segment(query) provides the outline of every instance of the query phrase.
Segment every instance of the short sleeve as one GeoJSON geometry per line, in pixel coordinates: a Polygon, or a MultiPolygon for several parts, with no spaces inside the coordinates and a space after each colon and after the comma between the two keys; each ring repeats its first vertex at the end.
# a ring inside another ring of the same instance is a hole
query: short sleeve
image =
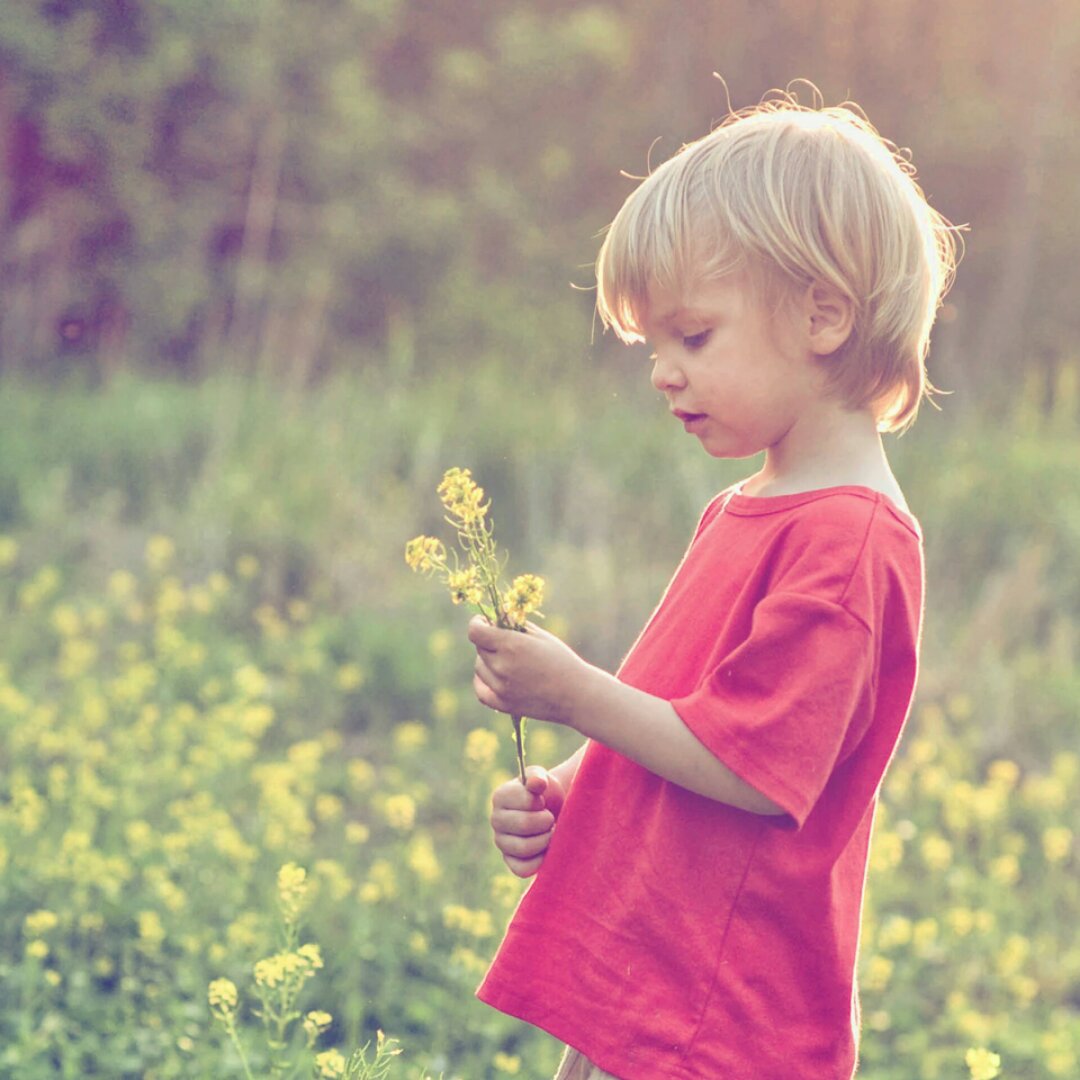
{"type": "Polygon", "coordinates": [[[785,810],[801,829],[848,744],[869,726],[874,701],[874,640],[868,626],[839,603],[787,591],[767,595],[754,609],[748,636],[716,664],[693,692],[671,703],[693,734],[742,779],[785,810]]]}

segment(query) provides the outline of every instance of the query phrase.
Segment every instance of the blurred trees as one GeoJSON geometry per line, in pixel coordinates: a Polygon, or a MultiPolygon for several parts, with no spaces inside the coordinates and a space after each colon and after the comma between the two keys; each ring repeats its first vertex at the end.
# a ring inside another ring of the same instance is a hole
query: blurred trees
{"type": "Polygon", "coordinates": [[[1054,366],[1074,347],[1080,314],[1068,299],[1076,287],[1080,146],[1070,137],[1080,64],[1080,12],[1062,0],[1022,6],[924,0],[690,0],[671,6],[636,0],[506,2],[413,0],[6,0],[0,17],[0,365],[23,370],[75,360],[102,373],[132,363],[200,372],[216,366],[279,371],[300,383],[338,365],[377,362],[400,372],[480,352],[527,364],[585,350],[592,298],[569,285],[588,285],[598,235],[632,185],[619,170],[638,174],[665,157],[723,115],[727,102],[713,70],[725,76],[736,108],[799,76],[814,80],[830,103],[852,97],[897,144],[910,145],[931,201],[954,221],[972,223],[968,256],[936,345],[938,382],[1006,386],[1024,366],[1054,366]]]}

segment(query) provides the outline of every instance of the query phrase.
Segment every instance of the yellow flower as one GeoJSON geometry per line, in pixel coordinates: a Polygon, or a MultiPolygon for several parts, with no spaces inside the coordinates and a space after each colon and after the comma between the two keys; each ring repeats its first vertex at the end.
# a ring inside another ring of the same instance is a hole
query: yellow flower
{"type": "Polygon", "coordinates": [[[324,966],[320,948],[317,944],[309,943],[300,946],[296,953],[313,969],[320,969],[324,966]]]}
{"type": "Polygon", "coordinates": [[[371,786],[375,778],[375,769],[369,761],[361,758],[354,758],[348,763],[347,770],[350,781],[357,790],[364,790],[371,786]]]}
{"type": "Polygon", "coordinates": [[[427,832],[418,832],[412,838],[407,848],[406,859],[409,866],[420,879],[426,882],[433,882],[439,878],[441,870],[436,854],[432,837],[427,832]]]}
{"type": "Polygon", "coordinates": [[[47,943],[39,939],[29,941],[26,947],[26,954],[31,957],[40,960],[46,958],[50,951],[47,943]]]}
{"type": "Polygon", "coordinates": [[[452,951],[450,958],[450,964],[461,969],[473,978],[484,974],[488,967],[487,962],[472,949],[463,946],[459,946],[452,951]]]}
{"type": "Polygon", "coordinates": [[[999,759],[992,762],[988,769],[988,779],[991,784],[1009,790],[1015,787],[1020,777],[1020,768],[1014,761],[1006,759],[999,759]]]}
{"type": "Polygon", "coordinates": [[[313,1045],[318,1038],[332,1023],[332,1015],[323,1011],[312,1011],[307,1013],[303,1021],[303,1027],[308,1040],[308,1046],[313,1045]]]}
{"type": "Polygon", "coordinates": [[[873,872],[878,873],[885,872],[896,868],[902,860],[904,848],[903,839],[896,832],[888,831],[880,831],[874,834],[870,852],[870,865],[873,872]]]}
{"type": "MultiPolygon", "coordinates": [[[[542,760],[554,757],[558,751],[558,739],[549,726],[543,725],[536,728],[530,732],[530,743],[533,756],[538,759],[542,760]]],[[[551,630],[549,622],[547,629],[551,630]]]]}
{"type": "Polygon", "coordinates": [[[408,794],[402,793],[395,795],[388,796],[383,803],[382,808],[383,815],[390,826],[401,831],[408,831],[414,826],[416,811],[415,800],[408,794]]]}
{"type": "Polygon", "coordinates": [[[996,956],[996,966],[999,973],[1006,978],[1017,974],[1030,957],[1031,949],[1031,943],[1027,938],[1019,934],[1010,934],[996,956]]]}
{"type": "Polygon", "coordinates": [[[1001,1061],[1000,1056],[984,1048],[969,1048],[965,1055],[965,1061],[970,1071],[971,1080],[992,1080],[1000,1074],[1000,1067],[1001,1061]]]}
{"type": "Polygon", "coordinates": [[[902,915],[890,915],[883,923],[877,937],[878,949],[889,950],[905,946],[911,941],[913,930],[911,920],[902,915]]]}
{"type": "Polygon", "coordinates": [[[886,987],[893,973],[895,963],[890,959],[880,955],[875,955],[870,958],[867,966],[863,984],[870,992],[879,992],[886,987]]]}
{"type": "Polygon", "coordinates": [[[345,838],[348,843],[358,845],[366,843],[370,837],[370,828],[364,823],[352,821],[347,823],[345,827],[345,838]]]}
{"type": "Polygon", "coordinates": [[[331,1049],[318,1054],[315,1059],[318,1077],[328,1080],[335,1080],[345,1076],[347,1064],[345,1057],[335,1049],[331,1049]]]}
{"type": "Polygon", "coordinates": [[[503,597],[503,609],[510,623],[516,627],[524,626],[528,616],[538,610],[543,602],[545,582],[541,577],[531,574],[517,576],[503,597]]]}
{"type": "Polygon", "coordinates": [[[1063,861],[1068,855],[1072,845],[1073,835],[1071,830],[1063,826],[1053,826],[1046,829],[1042,836],[1042,843],[1044,855],[1047,861],[1053,863],[1063,861]]]}
{"type": "Polygon", "coordinates": [[[58,916],[52,911],[41,909],[27,915],[24,920],[24,927],[28,936],[37,937],[55,928],[59,921],[58,916]]]}
{"type": "Polygon", "coordinates": [[[953,907],[946,913],[946,920],[953,932],[958,936],[963,937],[968,935],[975,927],[975,917],[971,909],[963,907],[953,907]]]}
{"type": "Polygon", "coordinates": [[[934,917],[925,917],[915,922],[912,929],[912,941],[916,954],[922,956],[926,955],[934,945],[938,936],[938,923],[934,917]]]}
{"type": "Polygon", "coordinates": [[[0,568],[6,568],[12,565],[18,556],[18,544],[11,536],[0,536],[0,568]]]}
{"type": "Polygon", "coordinates": [[[258,573],[260,568],[258,559],[251,555],[242,555],[237,560],[235,565],[237,573],[240,577],[249,580],[255,577],[258,573]]]}
{"type": "Polygon", "coordinates": [[[343,865],[335,859],[320,859],[316,861],[314,869],[321,885],[336,902],[342,901],[353,890],[353,883],[343,865]]]}
{"type": "Polygon", "coordinates": [[[446,556],[445,546],[437,538],[421,535],[411,540],[406,544],[405,555],[405,561],[412,570],[422,573],[429,573],[437,568],[445,566],[446,556]]]}
{"type": "Polygon", "coordinates": [[[473,566],[469,566],[462,570],[451,572],[447,578],[447,586],[450,592],[452,602],[456,605],[464,603],[478,605],[483,597],[483,591],[477,569],[473,566]]]}
{"type": "Polygon", "coordinates": [[[311,615],[311,605],[305,600],[298,598],[292,598],[287,602],[286,606],[289,617],[295,622],[305,622],[309,620],[311,615]]]}
{"type": "Polygon", "coordinates": [[[490,766],[493,762],[497,753],[499,740],[497,735],[488,728],[476,728],[468,733],[465,743],[465,756],[468,761],[482,767],[490,766]]]}
{"type": "Polygon", "coordinates": [[[211,1010],[216,1018],[223,1020],[232,1015],[236,1010],[238,1003],[238,993],[235,984],[227,978],[219,978],[210,982],[208,990],[208,1000],[211,1010]]]}
{"type": "Polygon", "coordinates": [[[1027,804],[1038,809],[1059,810],[1065,806],[1069,796],[1066,786],[1057,776],[1049,776],[1029,775],[1024,782],[1021,791],[1022,796],[1027,804]]]}
{"type": "Polygon", "coordinates": [[[69,605],[63,604],[56,607],[52,614],[52,625],[62,637],[73,637],[80,633],[82,626],[82,622],[78,613],[69,605]]]}
{"type": "Polygon", "coordinates": [[[308,888],[305,869],[289,861],[278,870],[277,884],[279,899],[284,916],[287,922],[294,921],[299,914],[308,888]]]}
{"type": "Polygon", "coordinates": [[[452,719],[458,714],[460,702],[457,693],[451,687],[438,687],[432,695],[432,712],[435,717],[442,720],[452,719]]]}
{"type": "Polygon", "coordinates": [[[1027,1006],[1039,995],[1040,984],[1035,978],[1025,975],[1018,975],[1009,980],[1009,988],[1021,1005],[1027,1006]]]}
{"type": "Polygon", "coordinates": [[[152,570],[159,571],[165,568],[173,560],[175,553],[175,544],[169,537],[162,535],[154,535],[147,542],[145,552],[146,562],[152,570]]]}
{"type": "Polygon", "coordinates": [[[393,735],[396,748],[402,752],[409,752],[423,747],[428,739],[428,730],[422,723],[414,721],[400,723],[395,729],[393,735]]]}
{"type": "Polygon", "coordinates": [[[946,869],[952,862],[953,849],[951,844],[942,837],[936,834],[932,834],[925,838],[921,846],[921,853],[925,862],[930,869],[940,871],[946,869]]]}
{"type": "Polygon", "coordinates": [[[505,872],[495,875],[491,880],[491,887],[490,891],[493,902],[507,908],[517,902],[521,895],[522,884],[520,879],[509,873],[505,872]]]}
{"type": "Polygon", "coordinates": [[[965,720],[971,717],[974,711],[974,703],[969,695],[964,693],[956,693],[949,696],[945,703],[945,707],[949,714],[956,719],[965,720]]]}
{"type": "Polygon", "coordinates": [[[520,1056],[514,1055],[509,1055],[503,1052],[497,1052],[493,1058],[493,1065],[496,1070],[511,1075],[515,1075],[520,1071],[521,1065],[521,1060],[520,1056]]]}
{"type": "Polygon", "coordinates": [[[1058,779],[1066,783],[1073,781],[1080,775],[1080,756],[1073,751],[1060,751],[1054,755],[1052,766],[1052,773],[1058,779]]]}
{"type": "Polygon", "coordinates": [[[444,506],[450,515],[466,525],[479,521],[486,513],[489,504],[483,504],[484,490],[473,481],[470,470],[455,467],[446,471],[437,491],[444,506]]]}
{"type": "Polygon", "coordinates": [[[344,692],[349,692],[359,689],[365,681],[365,673],[356,663],[346,663],[339,668],[336,675],[336,684],[338,689],[344,692]]]}
{"type": "Polygon", "coordinates": [[[1005,854],[992,860],[990,864],[990,874],[995,880],[1004,885],[1010,886],[1015,884],[1020,878],[1021,874],[1019,862],[1016,856],[1012,854],[1005,854]]]}
{"type": "Polygon", "coordinates": [[[314,807],[316,818],[322,822],[334,821],[340,818],[344,809],[344,804],[340,797],[331,794],[323,793],[316,796],[314,807]]]}
{"type": "Polygon", "coordinates": [[[306,943],[294,952],[281,952],[260,960],[254,965],[254,974],[257,985],[273,988],[282,983],[291,980],[303,982],[324,965],[318,945],[306,943]]]}
{"type": "Polygon", "coordinates": [[[482,938],[490,936],[494,933],[494,925],[491,914],[485,910],[470,909],[461,905],[449,904],[443,907],[443,922],[448,929],[459,930],[477,938],[482,938]]]}
{"type": "Polygon", "coordinates": [[[277,954],[257,961],[254,967],[254,974],[255,980],[258,985],[272,988],[284,980],[286,973],[286,967],[281,954],[277,954]]]}
{"type": "Polygon", "coordinates": [[[360,888],[359,893],[360,899],[366,904],[376,904],[381,900],[393,900],[397,893],[397,877],[394,873],[394,866],[385,859],[376,859],[367,871],[367,879],[360,888]]]}
{"type": "Polygon", "coordinates": [[[148,950],[155,951],[165,939],[166,933],[157,912],[151,910],[140,912],[137,917],[140,940],[148,950]]]}
{"type": "Polygon", "coordinates": [[[233,677],[236,688],[244,697],[250,699],[262,696],[268,691],[268,678],[255,666],[247,663],[236,670],[233,677]]]}

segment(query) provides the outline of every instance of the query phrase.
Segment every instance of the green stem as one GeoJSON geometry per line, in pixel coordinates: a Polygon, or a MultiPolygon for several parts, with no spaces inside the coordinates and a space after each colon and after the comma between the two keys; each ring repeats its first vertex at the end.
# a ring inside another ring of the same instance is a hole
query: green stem
{"type": "Polygon", "coordinates": [[[237,1033],[234,1022],[231,1017],[226,1022],[226,1031],[240,1059],[247,1080],[254,1080],[245,1054],[237,1033]]]}
{"type": "Polygon", "coordinates": [[[512,719],[515,741],[520,782],[524,786],[526,782],[525,769],[525,717],[512,714],[512,719]]]}

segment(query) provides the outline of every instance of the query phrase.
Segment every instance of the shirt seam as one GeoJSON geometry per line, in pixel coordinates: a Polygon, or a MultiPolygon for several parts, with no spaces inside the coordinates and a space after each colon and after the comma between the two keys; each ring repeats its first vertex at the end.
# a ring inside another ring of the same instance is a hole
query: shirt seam
{"type": "Polygon", "coordinates": [[[872,510],[866,524],[863,537],[857,554],[852,563],[851,570],[838,599],[838,604],[855,617],[860,618],[852,613],[844,602],[854,580],[855,575],[861,564],[869,542],[869,538],[881,504],[880,498],[874,500],[872,510]]]}
{"type": "Polygon", "coordinates": [[[740,900],[759,850],[765,826],[763,821],[759,826],[752,851],[748,858],[737,890],[732,900],[728,916],[717,953],[717,957],[707,993],[701,1007],[697,1024],[684,1052],[680,1056],[680,1065],[685,1065],[692,1053],[703,1028],[714,993],[719,980],[719,975],[726,953],[727,940],[739,906],[740,900]]]}

